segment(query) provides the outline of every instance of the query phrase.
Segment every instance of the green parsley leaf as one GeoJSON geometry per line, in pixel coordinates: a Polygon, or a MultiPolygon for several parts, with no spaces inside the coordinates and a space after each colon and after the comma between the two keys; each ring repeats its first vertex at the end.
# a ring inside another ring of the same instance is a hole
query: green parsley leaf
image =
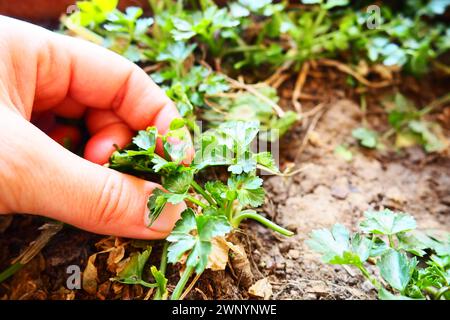
{"type": "Polygon", "coordinates": [[[381,211],[367,211],[364,213],[365,217],[365,220],[361,222],[360,227],[363,232],[368,233],[389,235],[393,235],[398,233],[412,230],[416,228],[416,223],[415,219],[411,216],[407,214],[403,213],[396,213],[388,209],[385,209],[381,211]]]}
{"type": "Polygon", "coordinates": [[[258,207],[264,203],[265,195],[264,189],[261,187],[263,182],[261,178],[254,176],[238,175],[240,176],[234,176],[228,179],[228,185],[229,189],[236,192],[239,203],[243,206],[249,205],[253,207],[258,207]]]}
{"type": "Polygon", "coordinates": [[[403,292],[408,284],[411,278],[412,273],[418,262],[416,258],[408,259],[405,253],[401,253],[392,249],[390,249],[382,255],[380,260],[378,261],[377,265],[383,278],[390,284],[392,288],[399,290],[401,292],[403,292]]]}
{"type": "Polygon", "coordinates": [[[139,284],[148,287],[153,288],[157,286],[156,284],[152,284],[147,282],[142,279],[145,265],[150,255],[151,251],[151,247],[149,247],[141,253],[132,254],[129,260],[123,269],[119,272],[117,276],[114,280],[127,284],[139,284]]]}
{"type": "Polygon", "coordinates": [[[148,130],[141,130],[137,133],[139,134],[132,139],[133,143],[138,147],[151,153],[153,153],[155,149],[158,132],[156,127],[150,127],[146,129],[148,130]]]}
{"type": "Polygon", "coordinates": [[[211,239],[217,236],[223,236],[231,231],[231,227],[227,220],[224,216],[214,215],[196,215],[193,210],[189,208],[182,213],[181,218],[176,224],[174,229],[166,240],[173,243],[168,247],[168,262],[175,263],[179,261],[183,254],[189,252],[186,264],[189,267],[194,267],[197,274],[202,272],[206,268],[208,256],[211,250],[211,239]]]}
{"type": "Polygon", "coordinates": [[[378,141],[378,137],[377,133],[373,131],[366,128],[360,127],[361,128],[354,129],[352,132],[352,136],[360,141],[360,144],[365,147],[370,148],[376,148],[378,141]]]}
{"type": "Polygon", "coordinates": [[[158,270],[155,266],[151,266],[150,270],[154,278],[156,283],[158,286],[159,292],[162,300],[166,300],[167,296],[168,296],[167,285],[168,280],[167,279],[163,273],[158,270]]]}
{"type": "Polygon", "coordinates": [[[330,231],[326,229],[314,230],[312,231],[311,236],[306,242],[310,248],[319,253],[323,254],[322,259],[324,262],[334,264],[348,264],[357,266],[361,266],[364,261],[370,256],[372,241],[357,234],[351,237],[349,231],[342,225],[336,223],[330,231]]]}

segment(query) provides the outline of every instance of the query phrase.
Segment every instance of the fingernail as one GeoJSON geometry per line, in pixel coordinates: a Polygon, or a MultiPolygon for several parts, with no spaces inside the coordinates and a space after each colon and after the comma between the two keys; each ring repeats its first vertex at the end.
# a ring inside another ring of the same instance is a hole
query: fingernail
{"type": "Polygon", "coordinates": [[[182,211],[183,211],[187,208],[185,203],[183,202],[175,205],[170,203],[167,203],[158,218],[150,225],[150,212],[148,208],[146,208],[144,221],[146,225],[153,230],[160,232],[167,233],[171,232],[176,223],[179,219],[182,211]]]}

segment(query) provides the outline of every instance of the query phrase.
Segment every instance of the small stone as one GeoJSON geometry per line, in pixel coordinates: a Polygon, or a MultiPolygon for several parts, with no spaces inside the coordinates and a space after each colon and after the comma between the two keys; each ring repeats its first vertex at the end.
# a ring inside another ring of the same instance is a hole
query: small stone
{"type": "Polygon", "coordinates": [[[348,188],[336,187],[332,187],[331,191],[331,195],[336,198],[342,200],[346,199],[349,193],[349,192],[348,188]]]}
{"type": "Polygon", "coordinates": [[[300,251],[295,249],[292,249],[288,251],[288,257],[295,260],[299,258],[300,256],[300,251]]]}
{"type": "Polygon", "coordinates": [[[397,203],[400,204],[402,204],[406,202],[405,196],[404,195],[400,190],[400,189],[394,186],[390,186],[386,191],[385,195],[387,199],[397,203]]]}

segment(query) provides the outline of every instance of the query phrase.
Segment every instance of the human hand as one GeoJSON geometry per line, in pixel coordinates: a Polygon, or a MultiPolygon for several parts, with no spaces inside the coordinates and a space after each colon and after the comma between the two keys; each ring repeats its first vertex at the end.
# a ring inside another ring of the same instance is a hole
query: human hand
{"type": "Polygon", "coordinates": [[[167,205],[161,215],[149,229],[147,225],[147,199],[157,184],[120,173],[99,165],[107,162],[115,144],[122,147],[129,143],[135,131],[154,125],[163,133],[167,131],[171,121],[179,116],[176,107],[157,85],[137,66],[117,54],[85,41],[57,34],[27,23],[0,16],[0,214],[17,212],[41,215],[62,221],[92,232],[119,236],[148,239],[162,238],[168,235],[185,207],[184,203],[177,205],[167,205]],[[32,115],[50,111],[59,116],[70,118],[85,118],[91,137],[86,146],[84,160],[62,147],[30,122],[32,115]]]}

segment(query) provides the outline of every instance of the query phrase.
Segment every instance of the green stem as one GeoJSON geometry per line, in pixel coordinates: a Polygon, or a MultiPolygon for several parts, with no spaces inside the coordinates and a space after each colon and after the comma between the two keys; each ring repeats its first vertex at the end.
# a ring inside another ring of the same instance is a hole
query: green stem
{"type": "Polygon", "coordinates": [[[419,112],[419,116],[421,117],[429,113],[435,109],[436,108],[449,102],[450,102],[450,93],[449,93],[445,95],[432,102],[427,106],[421,110],[419,112]]]}
{"type": "Polygon", "coordinates": [[[149,283],[143,280],[142,280],[137,283],[145,287],[150,288],[156,288],[158,285],[155,283],[149,283]]]}
{"type": "Polygon", "coordinates": [[[195,191],[199,193],[212,205],[216,205],[215,201],[212,198],[197,182],[193,180],[191,183],[191,185],[195,190],[195,191]]]}
{"type": "Polygon", "coordinates": [[[254,51],[260,51],[265,49],[265,48],[259,45],[241,45],[243,46],[239,46],[232,48],[230,48],[226,50],[222,53],[222,57],[234,53],[254,51]]]}
{"type": "Polygon", "coordinates": [[[190,266],[191,267],[186,266],[186,268],[176,286],[171,296],[171,300],[179,300],[180,297],[183,291],[186,284],[193,273],[194,271],[194,267],[190,266]]]}
{"type": "Polygon", "coordinates": [[[394,239],[392,235],[388,235],[389,247],[390,245],[390,247],[395,249],[395,244],[394,239]]]}
{"type": "Polygon", "coordinates": [[[244,211],[234,217],[231,221],[231,224],[236,228],[238,227],[242,220],[249,218],[257,221],[269,228],[286,236],[291,236],[295,234],[291,231],[284,228],[265,218],[257,213],[253,211],[244,211]]]}
{"type": "Polygon", "coordinates": [[[431,286],[427,286],[429,287],[425,287],[423,290],[430,295],[435,299],[438,294],[438,290],[435,287],[431,286]]]}
{"type": "Polygon", "coordinates": [[[382,286],[381,285],[375,278],[371,276],[367,269],[362,265],[359,265],[358,268],[367,279],[374,285],[377,290],[380,290],[382,286]]]}
{"type": "Polygon", "coordinates": [[[209,206],[207,205],[195,198],[191,196],[187,196],[186,199],[195,204],[205,209],[206,208],[209,206]]]}
{"type": "Polygon", "coordinates": [[[13,275],[23,267],[25,265],[18,262],[15,263],[11,265],[6,269],[2,272],[0,274],[0,283],[1,283],[13,275]]]}
{"type": "Polygon", "coordinates": [[[445,293],[450,292],[450,287],[446,287],[448,286],[444,287],[441,287],[443,288],[439,289],[435,296],[436,301],[437,300],[441,299],[441,298],[445,293]]]}
{"type": "MultiPolygon", "coordinates": [[[[165,274],[167,266],[167,257],[169,241],[165,241],[162,252],[160,266],[159,270],[165,277],[165,274]]],[[[158,288],[153,299],[154,300],[161,300],[162,298],[162,293],[159,288],[158,288]]]]}
{"type": "Polygon", "coordinates": [[[228,200],[226,203],[225,210],[225,214],[229,221],[232,221],[233,219],[233,210],[232,212],[233,205],[233,200],[228,200]]]}

